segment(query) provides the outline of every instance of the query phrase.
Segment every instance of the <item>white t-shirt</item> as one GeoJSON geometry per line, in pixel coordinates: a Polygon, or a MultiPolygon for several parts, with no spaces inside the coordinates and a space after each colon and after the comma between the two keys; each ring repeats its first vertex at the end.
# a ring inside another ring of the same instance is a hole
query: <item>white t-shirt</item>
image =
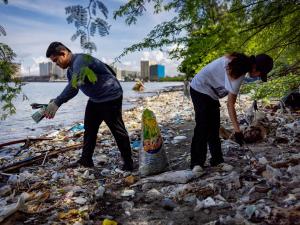
{"type": "Polygon", "coordinates": [[[226,69],[227,66],[230,61],[231,60],[224,56],[213,61],[200,70],[191,81],[190,86],[195,90],[201,93],[208,95],[214,99],[217,100],[226,96],[229,92],[236,95],[238,94],[240,87],[244,79],[245,75],[242,76],[234,80],[229,78],[226,69]]]}

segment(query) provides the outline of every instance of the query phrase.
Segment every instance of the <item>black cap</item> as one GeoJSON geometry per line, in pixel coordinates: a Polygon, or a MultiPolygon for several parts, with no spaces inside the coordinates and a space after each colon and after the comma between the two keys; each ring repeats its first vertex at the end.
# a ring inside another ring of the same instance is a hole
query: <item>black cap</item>
{"type": "Polygon", "coordinates": [[[267,74],[272,70],[273,66],[273,60],[269,55],[265,54],[260,54],[255,57],[256,70],[261,72],[261,80],[264,82],[268,81],[267,80],[267,74]]]}

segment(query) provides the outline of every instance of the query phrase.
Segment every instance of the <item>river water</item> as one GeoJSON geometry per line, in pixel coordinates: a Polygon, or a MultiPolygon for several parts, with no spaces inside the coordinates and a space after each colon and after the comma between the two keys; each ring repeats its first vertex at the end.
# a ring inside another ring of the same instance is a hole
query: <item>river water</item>
{"type": "MultiPolygon", "coordinates": [[[[47,104],[51,98],[52,99],[59,95],[66,85],[66,82],[35,82],[31,83],[28,83],[22,87],[22,93],[28,97],[28,100],[23,100],[22,94],[13,102],[16,107],[16,114],[9,116],[6,120],[2,121],[0,119],[0,143],[4,142],[28,137],[29,136],[38,136],[60,127],[69,126],[77,122],[82,122],[84,117],[85,108],[88,98],[80,91],[73,99],[62,105],[56,114],[55,118],[51,120],[44,119],[37,124],[32,120],[31,115],[36,111],[31,109],[30,103],[40,103],[47,104]]],[[[145,83],[145,92],[139,93],[132,90],[134,82],[121,82],[123,90],[123,110],[124,110],[134,107],[135,102],[138,98],[153,95],[158,91],[160,91],[168,87],[182,85],[182,82],[153,82],[145,83]]]]}

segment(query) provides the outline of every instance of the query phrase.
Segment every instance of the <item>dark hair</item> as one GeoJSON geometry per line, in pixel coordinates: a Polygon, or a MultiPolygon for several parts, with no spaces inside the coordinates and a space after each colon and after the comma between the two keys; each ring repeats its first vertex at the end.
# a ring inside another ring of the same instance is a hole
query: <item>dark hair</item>
{"type": "Polygon", "coordinates": [[[51,55],[56,56],[56,55],[60,55],[62,50],[68,50],[66,51],[70,52],[72,51],[60,42],[52,42],[49,46],[46,52],[46,56],[48,59],[51,55]]]}
{"type": "Polygon", "coordinates": [[[267,81],[267,74],[272,70],[273,66],[273,60],[269,55],[265,54],[260,54],[255,57],[256,70],[261,72],[261,80],[265,82],[267,81]]]}
{"type": "Polygon", "coordinates": [[[236,79],[240,77],[248,72],[250,72],[252,68],[252,65],[255,64],[255,56],[253,56],[253,55],[249,57],[242,53],[232,52],[234,53],[229,54],[230,57],[234,57],[233,58],[228,64],[228,67],[227,67],[229,70],[230,76],[236,79]]]}

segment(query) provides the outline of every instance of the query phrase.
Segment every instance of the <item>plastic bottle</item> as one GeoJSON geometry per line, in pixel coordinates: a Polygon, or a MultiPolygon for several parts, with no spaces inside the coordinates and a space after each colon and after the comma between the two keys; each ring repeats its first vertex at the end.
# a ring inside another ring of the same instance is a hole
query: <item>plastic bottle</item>
{"type": "Polygon", "coordinates": [[[33,114],[32,115],[32,119],[37,123],[38,123],[46,116],[44,115],[46,108],[46,106],[41,107],[38,111],[37,111],[33,114]]]}

